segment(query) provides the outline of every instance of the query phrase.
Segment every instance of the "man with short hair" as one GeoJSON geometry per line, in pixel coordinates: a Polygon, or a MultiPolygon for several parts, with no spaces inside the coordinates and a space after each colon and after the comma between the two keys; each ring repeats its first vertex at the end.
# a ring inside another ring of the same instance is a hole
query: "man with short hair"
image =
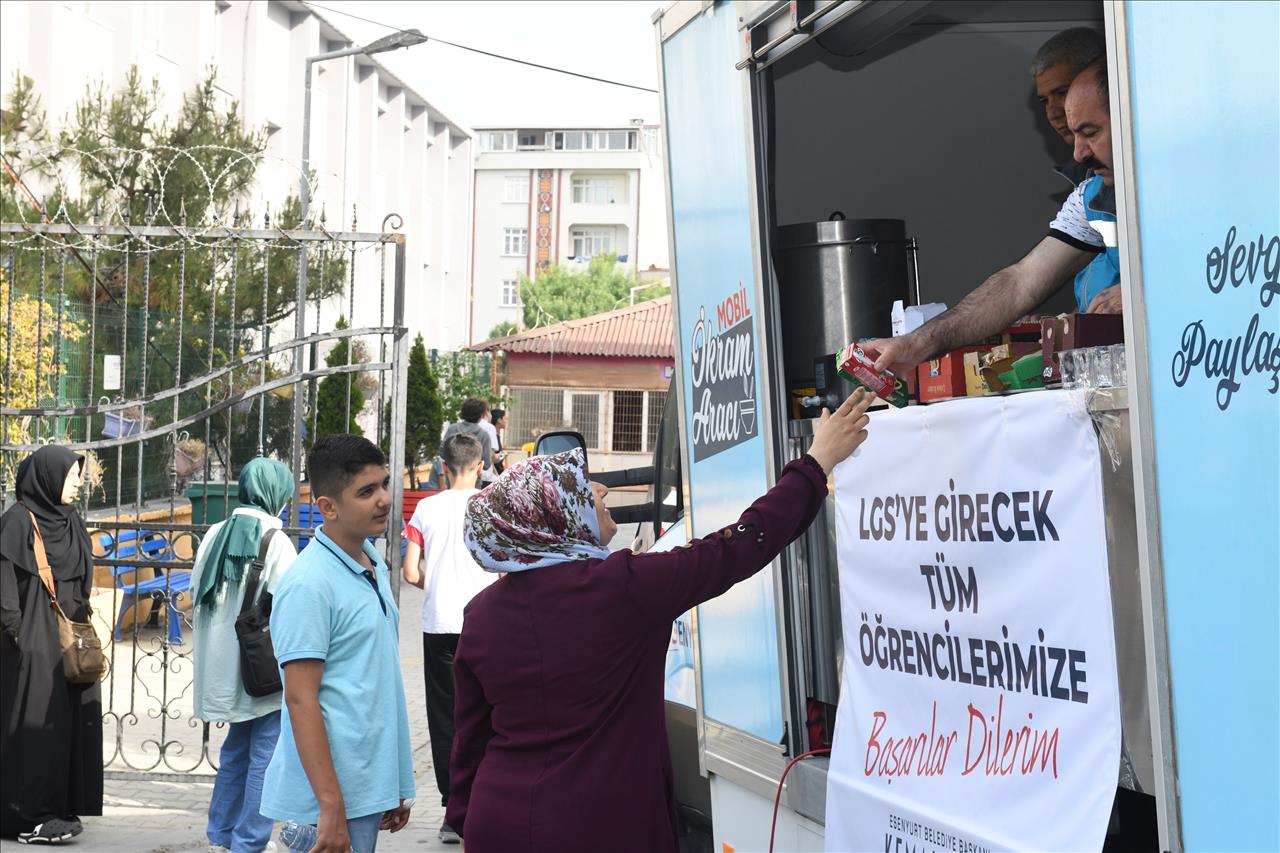
{"type": "Polygon", "coordinates": [[[1077,189],[1080,205],[1063,208],[1051,231],[1061,234],[1070,227],[1078,231],[1081,215],[1090,228],[1082,233],[1082,242],[1099,255],[1076,279],[1077,304],[1087,305],[1090,313],[1122,313],[1118,243],[1107,69],[1104,62],[1099,62],[1078,77],[1080,85],[1073,83],[1065,105],[1068,122],[1074,136],[1074,158],[1088,165],[1095,175],[1077,189]]]}
{"type": "Polygon", "coordinates": [[[1095,175],[1076,187],[1051,224],[1049,232],[1023,259],[994,273],[958,304],[910,333],[892,338],[863,341],[863,350],[876,358],[876,369],[889,369],[902,377],[921,362],[1000,331],[1047,299],[1056,289],[1089,266],[1088,274],[1076,278],[1076,296],[1079,310],[1094,313],[1120,313],[1121,307],[1107,79],[1105,64],[1100,61],[1081,72],[1071,84],[1064,106],[1069,128],[1074,136],[1074,160],[1090,167],[1095,175]]]}
{"type": "MultiPolygon", "coordinates": [[[[402,572],[404,581],[425,591],[422,612],[423,649],[426,708],[434,770],[442,805],[449,804],[449,770],[454,732],[453,712],[454,702],[453,661],[463,623],[463,610],[473,597],[500,576],[482,570],[473,559],[462,536],[467,500],[478,491],[475,486],[483,466],[481,443],[469,435],[455,434],[444,442],[439,453],[450,476],[451,488],[419,501],[405,531],[407,546],[402,572]]],[[[441,842],[458,843],[458,834],[445,822],[438,830],[441,842]]]]}
{"type": "Polygon", "coordinates": [[[460,407],[460,420],[450,425],[445,432],[444,441],[456,434],[464,434],[469,435],[481,443],[484,466],[481,476],[481,482],[491,482],[495,477],[493,467],[494,455],[493,450],[494,444],[483,420],[490,410],[489,403],[481,398],[472,397],[465,400],[460,407]]]}
{"type": "MultiPolygon", "coordinates": [[[[1077,27],[1061,31],[1050,38],[1037,51],[1030,70],[1034,80],[1036,97],[1044,108],[1046,119],[1053,130],[1070,146],[1074,146],[1074,135],[1068,125],[1065,110],[1066,96],[1071,84],[1081,71],[1103,59],[1105,55],[1105,39],[1101,33],[1089,27],[1077,27]]],[[[1054,170],[1072,183],[1073,188],[1090,176],[1088,165],[1069,159],[1054,170]]]]}
{"type": "Polygon", "coordinates": [[[325,521],[280,582],[274,596],[271,624],[274,651],[283,671],[285,700],[280,739],[266,772],[261,814],[290,822],[280,837],[290,849],[329,853],[374,852],[380,828],[396,832],[407,824],[414,794],[413,766],[403,685],[399,667],[398,613],[386,564],[367,539],[384,533],[392,507],[386,458],[378,448],[363,437],[340,433],[318,439],[307,457],[312,499],[325,521]]]}

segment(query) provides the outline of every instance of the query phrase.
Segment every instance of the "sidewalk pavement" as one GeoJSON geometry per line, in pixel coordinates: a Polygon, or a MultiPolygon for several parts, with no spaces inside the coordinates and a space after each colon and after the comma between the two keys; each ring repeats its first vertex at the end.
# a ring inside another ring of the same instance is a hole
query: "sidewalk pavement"
{"type": "MultiPolygon", "coordinates": [[[[103,816],[84,818],[85,832],[64,847],[84,853],[171,853],[206,850],[209,846],[204,833],[207,808],[213,787],[211,775],[184,777],[176,773],[150,778],[140,773],[122,774],[109,771],[105,783],[103,816]]],[[[400,604],[401,614],[401,666],[406,692],[417,794],[409,826],[394,835],[384,832],[379,835],[378,853],[409,851],[458,851],[458,846],[439,843],[437,834],[444,812],[436,789],[426,722],[420,615],[423,591],[402,585],[400,604]]],[[[285,850],[276,839],[277,849],[285,850]]]]}

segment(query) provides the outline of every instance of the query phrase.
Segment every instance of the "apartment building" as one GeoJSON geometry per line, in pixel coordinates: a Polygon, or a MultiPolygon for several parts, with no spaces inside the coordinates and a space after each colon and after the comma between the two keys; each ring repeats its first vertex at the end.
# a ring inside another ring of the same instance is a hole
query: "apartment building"
{"type": "Polygon", "coordinates": [[[641,119],[590,126],[568,127],[476,127],[471,294],[473,305],[469,342],[485,341],[494,327],[507,322],[524,327],[519,282],[522,275],[531,278],[553,264],[585,264],[596,254],[611,253],[643,278],[664,277],[669,266],[665,190],[659,128],[641,119]]]}
{"type": "MultiPolygon", "coordinates": [[[[137,65],[144,79],[159,78],[165,113],[177,113],[183,97],[215,66],[219,93],[227,105],[237,102],[247,126],[268,131],[268,149],[249,203],[256,211],[297,191],[303,134],[304,62],[307,57],[353,45],[327,12],[290,0],[189,0],[185,2],[25,2],[10,0],[0,6],[0,100],[9,93],[17,70],[32,78],[51,121],[67,115],[90,85],[119,86],[131,66],[137,65]]],[[[310,164],[317,180],[312,212],[325,212],[329,229],[349,229],[355,212],[358,230],[379,231],[387,214],[399,213],[407,239],[406,320],[411,334],[422,333],[429,347],[454,350],[469,340],[468,294],[472,139],[470,131],[441,112],[425,96],[369,56],[351,56],[314,64],[310,164]]],[[[363,299],[356,293],[353,326],[377,320],[379,299],[363,299]]],[[[376,293],[380,271],[361,257],[357,285],[366,280],[376,293]]],[[[349,305],[323,305],[322,322],[333,322],[349,305]]]]}

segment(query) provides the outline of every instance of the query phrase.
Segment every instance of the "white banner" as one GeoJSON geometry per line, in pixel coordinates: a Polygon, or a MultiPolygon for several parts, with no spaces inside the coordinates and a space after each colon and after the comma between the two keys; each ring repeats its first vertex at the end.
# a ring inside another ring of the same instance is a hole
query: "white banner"
{"type": "Polygon", "coordinates": [[[1100,850],[1116,789],[1120,752],[1120,722],[1098,441],[1077,394],[1053,391],[969,400],[873,415],[868,444],[835,470],[838,545],[844,648],[843,676],[827,793],[827,851],[1100,850]]]}

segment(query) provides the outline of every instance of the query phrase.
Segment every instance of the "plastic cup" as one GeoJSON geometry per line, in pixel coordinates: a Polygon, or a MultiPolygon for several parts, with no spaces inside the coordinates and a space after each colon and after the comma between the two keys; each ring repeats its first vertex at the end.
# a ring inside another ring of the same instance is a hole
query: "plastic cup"
{"type": "Polygon", "coordinates": [[[1088,370],[1091,381],[1091,388],[1108,388],[1113,386],[1111,348],[1101,346],[1089,348],[1087,358],[1088,370]]]}
{"type": "Polygon", "coordinates": [[[1076,383],[1075,387],[1081,389],[1087,389],[1093,387],[1092,378],[1089,371],[1088,357],[1086,349],[1077,348],[1071,351],[1071,359],[1074,364],[1074,368],[1076,376],[1076,383]]]}
{"type": "Polygon", "coordinates": [[[1112,364],[1112,374],[1115,386],[1119,387],[1123,387],[1127,386],[1127,371],[1126,352],[1124,344],[1115,344],[1110,347],[1112,364]]]}
{"type": "Polygon", "coordinates": [[[1058,355],[1062,387],[1066,389],[1074,389],[1080,386],[1080,377],[1075,356],[1076,350],[1061,350],[1058,355]]]}

